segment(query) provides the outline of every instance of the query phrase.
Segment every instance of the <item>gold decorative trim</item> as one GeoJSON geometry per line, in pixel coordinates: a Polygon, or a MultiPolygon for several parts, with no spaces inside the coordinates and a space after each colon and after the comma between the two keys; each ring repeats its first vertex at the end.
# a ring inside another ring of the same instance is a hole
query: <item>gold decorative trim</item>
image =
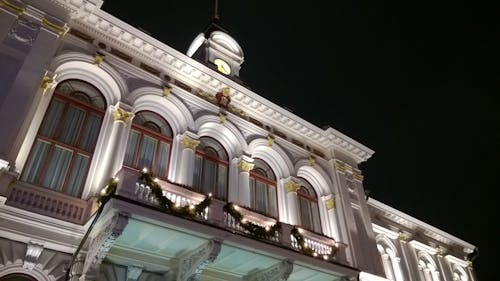
{"type": "Polygon", "coordinates": [[[66,26],[66,25],[62,27],[55,24],[49,21],[48,19],[44,18],[43,17],[41,24],[48,29],[56,33],[60,36],[64,35],[68,30],[68,29],[66,26]]]}
{"type": "Polygon", "coordinates": [[[94,64],[98,66],[104,61],[105,55],[100,53],[96,53],[95,56],[94,60],[94,64]]]}
{"type": "Polygon", "coordinates": [[[219,112],[220,123],[223,124],[224,124],[227,118],[227,114],[226,113],[221,111],[222,112],[219,112]]]}
{"type": "Polygon", "coordinates": [[[113,111],[113,115],[114,121],[119,121],[123,122],[127,124],[134,115],[133,113],[129,112],[126,111],[118,107],[113,111]]]}
{"type": "Polygon", "coordinates": [[[13,4],[6,0],[2,0],[0,3],[0,6],[5,6],[10,9],[15,11],[18,15],[19,16],[23,14],[24,12],[24,8],[21,7],[13,4]]]}
{"type": "Polygon", "coordinates": [[[357,180],[362,182],[364,180],[364,176],[360,173],[357,171],[353,171],[353,178],[357,180]]]}
{"type": "Polygon", "coordinates": [[[284,186],[285,188],[286,193],[293,192],[297,192],[297,190],[299,190],[301,186],[300,184],[295,182],[291,180],[287,182],[286,182],[284,186]]]}
{"type": "Polygon", "coordinates": [[[326,200],[325,201],[325,205],[328,211],[329,210],[333,209],[337,206],[336,205],[335,199],[331,198],[326,200]]]}
{"type": "Polygon", "coordinates": [[[53,78],[46,75],[45,75],[42,80],[41,86],[39,87],[43,90],[43,94],[51,87],[54,82],[54,80],[53,78]]]}
{"type": "Polygon", "coordinates": [[[269,134],[267,138],[268,142],[268,146],[271,147],[273,146],[275,140],[274,136],[270,135],[269,134]]]}
{"type": "Polygon", "coordinates": [[[399,232],[398,239],[402,241],[407,241],[408,238],[406,234],[402,232],[399,232]]]}
{"type": "Polygon", "coordinates": [[[182,142],[181,144],[183,149],[189,149],[196,150],[196,148],[199,144],[200,142],[199,140],[195,140],[186,135],[185,135],[182,140],[182,142]]]}
{"type": "Polygon", "coordinates": [[[340,162],[336,161],[335,163],[335,167],[338,172],[340,172],[345,173],[346,171],[346,169],[345,164],[344,164],[340,162]]]}
{"type": "Polygon", "coordinates": [[[314,166],[315,164],[315,160],[316,160],[314,156],[310,155],[309,158],[309,162],[310,166],[314,166]]]}
{"type": "Polygon", "coordinates": [[[162,97],[166,98],[170,95],[171,91],[171,88],[170,88],[166,86],[163,87],[162,97]]]}
{"type": "Polygon", "coordinates": [[[244,160],[240,160],[237,165],[239,172],[249,172],[254,168],[254,164],[244,160]]]}

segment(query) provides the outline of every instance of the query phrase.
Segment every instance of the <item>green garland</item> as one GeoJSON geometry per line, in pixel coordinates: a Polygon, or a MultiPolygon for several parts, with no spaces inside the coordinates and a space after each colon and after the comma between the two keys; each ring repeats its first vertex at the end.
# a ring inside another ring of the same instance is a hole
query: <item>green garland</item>
{"type": "Polygon", "coordinates": [[[313,249],[305,245],[305,241],[303,236],[299,231],[297,227],[294,227],[291,231],[291,233],[296,240],[300,248],[303,253],[312,256],[314,256],[315,253],[313,249]]]}
{"type": "Polygon", "coordinates": [[[224,205],[223,210],[232,216],[240,224],[242,228],[249,232],[254,237],[262,239],[266,239],[274,236],[275,232],[279,230],[281,226],[280,222],[275,223],[275,224],[268,228],[263,227],[249,221],[244,221],[243,215],[235,209],[235,205],[232,203],[228,203],[224,205]]]}
{"type": "Polygon", "coordinates": [[[190,205],[179,207],[173,202],[164,195],[162,190],[158,183],[156,183],[152,173],[144,170],[139,178],[140,182],[150,187],[151,191],[153,195],[158,201],[161,207],[166,211],[172,214],[183,217],[193,218],[197,216],[197,215],[201,215],[210,204],[211,202],[211,197],[207,196],[203,201],[196,205],[190,205]]]}
{"type": "Polygon", "coordinates": [[[98,202],[100,204],[104,204],[115,194],[117,187],[118,183],[118,179],[116,178],[111,178],[109,182],[101,191],[99,195],[98,202]]]}

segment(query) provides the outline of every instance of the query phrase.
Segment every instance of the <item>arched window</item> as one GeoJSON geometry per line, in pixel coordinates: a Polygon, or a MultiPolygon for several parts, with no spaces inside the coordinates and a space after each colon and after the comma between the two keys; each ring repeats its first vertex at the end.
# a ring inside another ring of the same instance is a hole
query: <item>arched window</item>
{"type": "Polygon", "coordinates": [[[467,274],[465,270],[460,266],[456,265],[453,270],[453,281],[468,281],[469,279],[467,274]]]}
{"type": "Polygon", "coordinates": [[[419,271],[423,280],[426,281],[438,281],[440,280],[439,273],[437,270],[436,265],[431,256],[427,254],[420,252],[419,254],[418,265],[419,271]]]}
{"type": "Polygon", "coordinates": [[[193,188],[197,191],[207,194],[211,193],[215,197],[222,200],[226,200],[227,198],[228,161],[228,157],[226,152],[222,145],[213,139],[212,138],[202,137],[196,151],[193,179],[193,188]]]}
{"type": "Polygon", "coordinates": [[[254,159],[254,168],[250,172],[250,200],[251,208],[259,212],[275,218],[278,216],[277,209],[276,177],[270,167],[263,161],[259,159],[254,159]]]}
{"type": "Polygon", "coordinates": [[[381,235],[376,238],[377,244],[377,248],[381,256],[381,259],[385,274],[387,279],[391,280],[400,281],[404,281],[402,274],[400,264],[400,259],[397,254],[397,251],[394,245],[388,238],[383,235],[381,235]]]}
{"type": "Polygon", "coordinates": [[[301,186],[297,192],[298,202],[299,207],[300,219],[299,224],[305,228],[316,232],[321,233],[321,229],[319,213],[318,208],[318,202],[316,194],[311,185],[306,181],[302,180],[301,186]]]}
{"type": "Polygon", "coordinates": [[[67,80],[59,84],[56,88],[53,96],[40,127],[21,177],[21,180],[38,185],[76,197],[80,197],[85,182],[100,130],[106,104],[104,97],[96,88],[85,82],[77,80],[67,80]]]}
{"type": "Polygon", "coordinates": [[[13,273],[0,278],[0,281],[37,281],[36,279],[28,275],[19,273],[13,273]]]}
{"type": "Polygon", "coordinates": [[[167,178],[170,151],[172,140],[172,131],[168,123],[160,116],[154,112],[146,111],[141,111],[135,115],[132,124],[132,128],[129,135],[124,161],[124,165],[130,167],[138,169],[147,168],[160,178],[167,178]]]}

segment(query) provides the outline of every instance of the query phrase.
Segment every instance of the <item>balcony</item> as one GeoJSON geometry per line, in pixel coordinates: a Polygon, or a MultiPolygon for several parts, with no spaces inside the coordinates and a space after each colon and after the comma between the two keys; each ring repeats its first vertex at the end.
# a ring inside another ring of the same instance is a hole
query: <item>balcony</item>
{"type": "MultiPolygon", "coordinates": [[[[247,208],[233,204],[229,206],[241,215],[240,220],[228,211],[228,203],[212,198],[211,203],[202,213],[190,219],[205,224],[224,229],[229,232],[251,238],[269,244],[335,263],[347,264],[345,257],[345,249],[346,245],[326,236],[304,229],[287,224],[253,211],[247,208]],[[278,223],[280,227],[273,227],[278,223]],[[257,234],[255,229],[260,230],[257,234]]],[[[157,199],[152,193],[151,187],[138,180],[141,174],[138,170],[123,168],[118,175],[120,183],[117,192],[118,197],[124,197],[135,202],[157,209],[162,209],[157,199]]],[[[206,196],[181,186],[162,180],[155,181],[161,188],[162,194],[175,204],[176,208],[196,205],[204,200],[206,196]]]]}

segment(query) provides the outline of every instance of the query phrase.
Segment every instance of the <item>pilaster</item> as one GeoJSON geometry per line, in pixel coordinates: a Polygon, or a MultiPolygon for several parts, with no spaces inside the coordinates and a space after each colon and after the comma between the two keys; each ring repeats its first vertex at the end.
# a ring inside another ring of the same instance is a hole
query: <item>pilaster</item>
{"type": "Polygon", "coordinates": [[[249,179],[250,171],[254,168],[253,159],[245,155],[240,156],[237,161],[238,177],[238,198],[237,202],[243,206],[250,207],[250,200],[251,196],[250,191],[250,177],[249,179]]]}
{"type": "Polygon", "coordinates": [[[191,132],[187,131],[176,139],[179,141],[180,157],[180,162],[176,163],[176,165],[179,165],[178,170],[177,182],[188,186],[192,186],[193,184],[194,165],[195,157],[195,153],[196,149],[200,142],[198,136],[191,132]]]}
{"type": "Polygon", "coordinates": [[[285,179],[282,179],[286,196],[286,203],[288,211],[288,223],[292,225],[298,225],[300,216],[298,203],[297,192],[301,186],[298,179],[293,177],[289,177],[285,179]]]}

